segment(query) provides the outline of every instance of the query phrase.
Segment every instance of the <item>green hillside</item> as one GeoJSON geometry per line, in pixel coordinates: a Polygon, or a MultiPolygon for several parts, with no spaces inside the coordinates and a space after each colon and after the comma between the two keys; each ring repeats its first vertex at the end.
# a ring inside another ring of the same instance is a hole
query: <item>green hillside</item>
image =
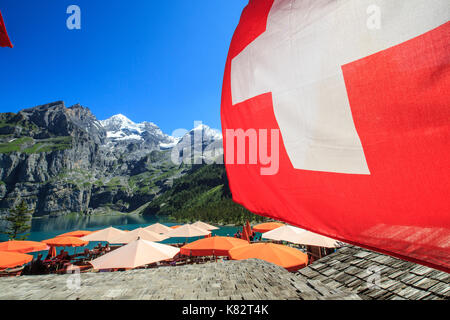
{"type": "Polygon", "coordinates": [[[213,165],[207,165],[193,168],[187,175],[175,180],[172,188],[153,201],[145,210],[145,214],[160,215],[165,215],[178,222],[191,222],[199,220],[207,222],[223,224],[238,224],[242,225],[246,220],[258,222],[267,220],[266,218],[256,215],[250,212],[243,207],[233,202],[232,200],[224,165],[213,165]]]}

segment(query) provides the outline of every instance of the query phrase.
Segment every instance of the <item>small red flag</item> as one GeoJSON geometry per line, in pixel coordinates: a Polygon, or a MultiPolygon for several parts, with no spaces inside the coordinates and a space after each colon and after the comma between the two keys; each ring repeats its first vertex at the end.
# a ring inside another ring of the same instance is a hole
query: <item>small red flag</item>
{"type": "Polygon", "coordinates": [[[13,48],[13,46],[8,35],[6,28],[1,12],[0,13],[0,47],[8,47],[13,48]]]}
{"type": "Polygon", "coordinates": [[[246,228],[244,225],[242,232],[242,234],[241,239],[245,240],[249,242],[250,242],[250,239],[246,228]]]}
{"type": "Polygon", "coordinates": [[[249,236],[251,236],[253,232],[252,233],[252,229],[248,221],[246,223],[246,230],[249,236]]]}

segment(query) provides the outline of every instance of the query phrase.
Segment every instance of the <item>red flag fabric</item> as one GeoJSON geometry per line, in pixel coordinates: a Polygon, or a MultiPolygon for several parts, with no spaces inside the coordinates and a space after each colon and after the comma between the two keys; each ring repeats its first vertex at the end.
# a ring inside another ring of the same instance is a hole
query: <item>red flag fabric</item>
{"type": "Polygon", "coordinates": [[[13,48],[13,46],[9,38],[3,18],[1,12],[0,13],[0,47],[8,47],[13,48]]]}
{"type": "Polygon", "coordinates": [[[450,125],[450,29],[448,0],[411,0],[406,7],[401,1],[374,1],[251,0],[243,12],[231,43],[224,76],[221,111],[226,168],[234,201],[243,205],[254,213],[280,220],[325,236],[449,272],[450,268],[450,125]]]}

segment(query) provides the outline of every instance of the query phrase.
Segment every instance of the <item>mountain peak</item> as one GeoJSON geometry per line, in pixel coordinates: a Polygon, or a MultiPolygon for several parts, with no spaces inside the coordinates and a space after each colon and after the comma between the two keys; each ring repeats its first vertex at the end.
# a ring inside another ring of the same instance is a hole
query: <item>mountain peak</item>
{"type": "Polygon", "coordinates": [[[122,114],[116,114],[105,120],[100,121],[107,124],[112,123],[124,123],[135,124],[134,122],[124,115],[122,114]]]}
{"type": "Polygon", "coordinates": [[[129,121],[132,121],[129,118],[124,115],[119,113],[120,114],[113,115],[113,116],[109,118],[109,120],[114,119],[129,121]]]}
{"type": "Polygon", "coordinates": [[[202,124],[200,124],[193,129],[194,130],[206,130],[211,129],[208,125],[202,124]]]}
{"type": "Polygon", "coordinates": [[[200,131],[202,132],[204,138],[209,139],[217,140],[221,140],[222,138],[222,133],[219,131],[215,129],[213,129],[207,125],[203,124],[198,125],[198,126],[191,130],[191,132],[200,131]]]}

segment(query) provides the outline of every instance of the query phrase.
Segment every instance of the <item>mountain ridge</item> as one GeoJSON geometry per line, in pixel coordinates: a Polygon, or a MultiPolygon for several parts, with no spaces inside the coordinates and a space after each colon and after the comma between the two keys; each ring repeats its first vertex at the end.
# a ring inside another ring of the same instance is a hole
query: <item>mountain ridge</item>
{"type": "Polygon", "coordinates": [[[112,145],[117,146],[118,143],[131,140],[138,141],[142,143],[149,143],[150,140],[153,144],[153,147],[158,147],[163,150],[173,148],[188,136],[192,135],[194,131],[202,130],[202,140],[217,141],[222,140],[222,134],[218,131],[204,124],[201,124],[188,131],[182,137],[175,137],[164,133],[155,123],[146,121],[137,123],[122,114],[116,114],[105,120],[99,120],[99,122],[107,132],[107,138],[112,145]]]}
{"type": "MultiPolygon", "coordinates": [[[[22,110],[17,113],[0,113],[0,214],[4,214],[21,199],[25,200],[30,207],[35,207],[35,216],[58,216],[74,212],[83,214],[104,213],[111,211],[132,212],[150,202],[172,187],[173,181],[189,173],[199,158],[201,166],[206,156],[197,156],[196,150],[202,151],[212,147],[220,151],[222,147],[222,138],[221,134],[205,125],[195,127],[180,138],[167,136],[156,124],[149,122],[135,123],[121,114],[105,120],[98,120],[90,109],[77,104],[67,108],[62,100],[22,110]],[[188,161],[196,157],[196,161],[188,161]]],[[[213,158],[220,158],[220,152],[215,152],[213,158]]]]}

